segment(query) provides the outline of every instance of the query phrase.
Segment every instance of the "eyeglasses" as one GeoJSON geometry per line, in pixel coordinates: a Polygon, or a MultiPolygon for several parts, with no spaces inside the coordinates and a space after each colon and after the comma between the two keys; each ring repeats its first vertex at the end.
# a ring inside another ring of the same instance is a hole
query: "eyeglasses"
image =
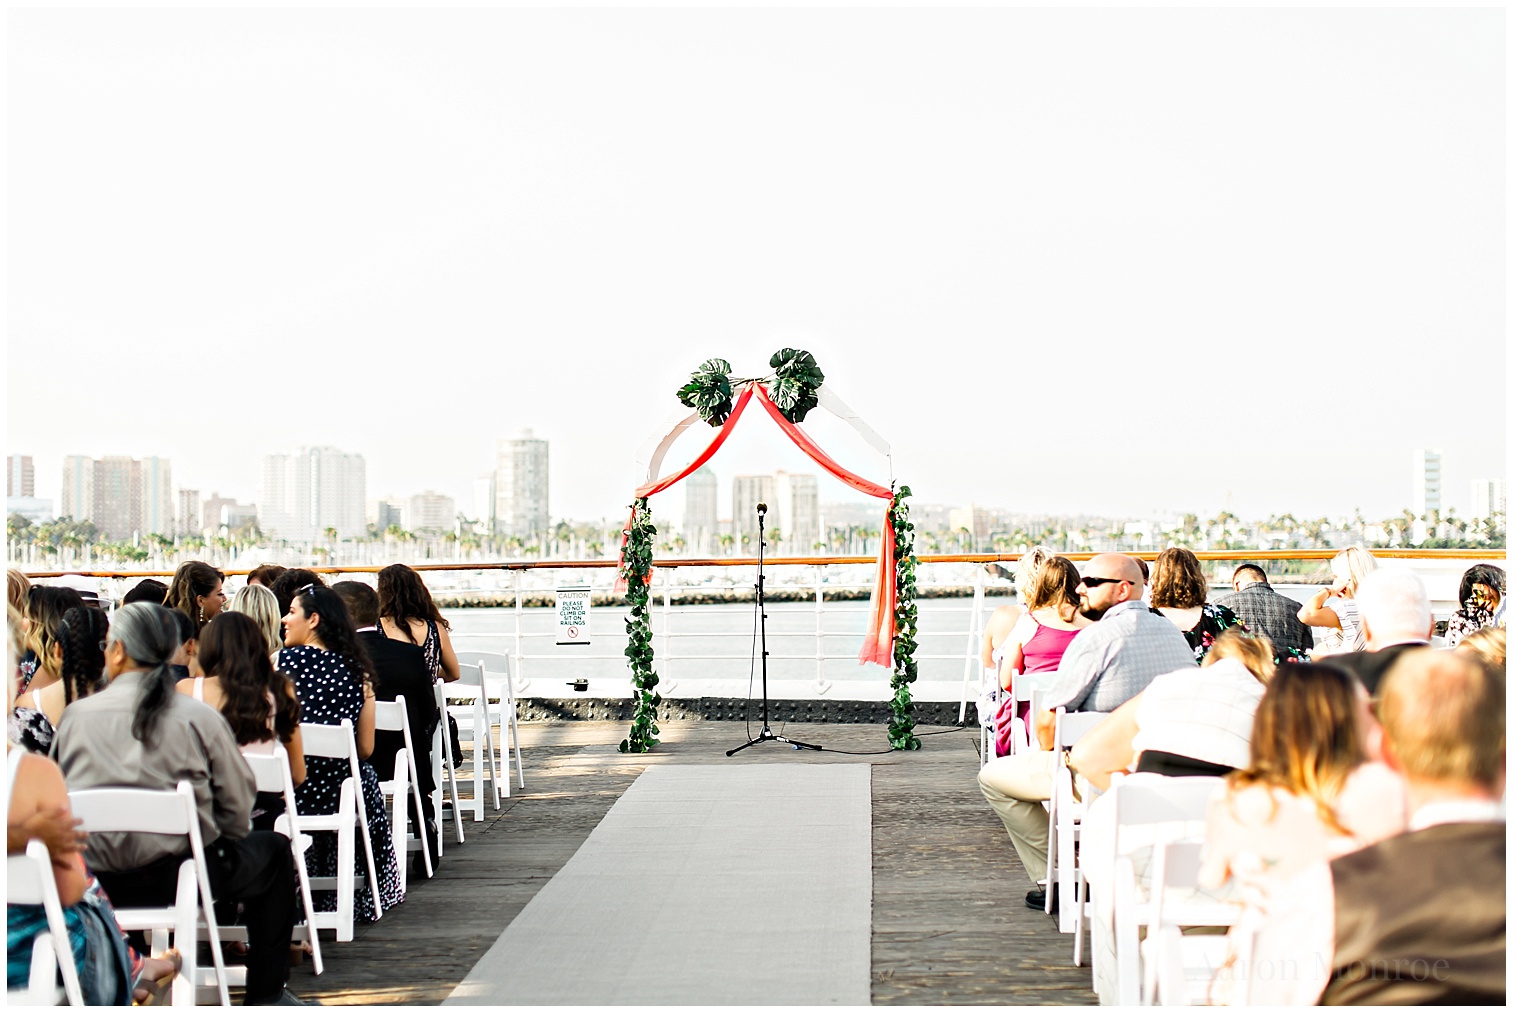
{"type": "Polygon", "coordinates": [[[1085,576],[1081,578],[1081,584],[1089,588],[1094,588],[1106,584],[1131,583],[1133,582],[1121,578],[1085,576]]]}

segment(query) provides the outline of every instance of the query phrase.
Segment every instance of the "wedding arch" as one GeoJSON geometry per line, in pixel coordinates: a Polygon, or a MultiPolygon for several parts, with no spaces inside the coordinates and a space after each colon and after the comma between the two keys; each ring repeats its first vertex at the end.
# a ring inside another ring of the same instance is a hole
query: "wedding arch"
{"type": "Polygon", "coordinates": [[[864,494],[886,500],[869,620],[858,661],[891,668],[892,703],[887,737],[895,749],[917,749],[910,686],[916,679],[917,616],[912,523],[908,520],[908,486],[892,487],[890,447],[825,384],[824,374],[808,351],[784,348],[770,357],[771,374],[755,378],[731,378],[731,363],[715,357],[704,362],[677,393],[681,403],[693,410],[663,434],[648,458],[645,481],[635,489],[629,520],[623,532],[619,573],[631,609],[625,625],[630,639],[625,652],[631,668],[635,703],[629,735],[620,743],[621,752],[645,752],[657,744],[658,686],[652,642],[650,596],[655,532],[648,500],[697,471],[719,451],[752,400],[756,400],[792,443],[830,474],[864,494]],[[826,410],[850,426],[889,461],[890,481],[886,486],[850,471],[827,454],[799,425],[815,407],[826,410]],[[677,439],[701,420],[717,431],[705,449],[686,466],[672,475],[659,476],[664,456],[677,439]]]}

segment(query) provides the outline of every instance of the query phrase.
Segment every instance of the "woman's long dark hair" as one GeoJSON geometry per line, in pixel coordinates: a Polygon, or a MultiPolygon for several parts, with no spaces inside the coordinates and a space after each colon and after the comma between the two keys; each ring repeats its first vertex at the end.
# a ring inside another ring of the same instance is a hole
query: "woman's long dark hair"
{"type": "Polygon", "coordinates": [[[175,696],[175,678],[167,665],[180,645],[178,623],[169,608],[148,603],[133,603],[116,610],[106,643],[121,643],[129,659],[146,667],[132,725],[132,736],[145,745],[151,745],[150,739],[160,716],[175,696]]]}
{"type": "Polygon", "coordinates": [[[372,664],[366,651],[356,638],[355,629],[345,603],[336,592],[323,586],[306,588],[295,596],[294,603],[300,606],[306,616],[319,615],[320,619],[314,630],[315,635],[326,650],[341,657],[359,681],[370,681],[373,674],[372,664]]]}
{"type": "Polygon", "coordinates": [[[1458,599],[1463,613],[1469,614],[1474,586],[1479,583],[1495,590],[1500,599],[1505,593],[1506,576],[1501,568],[1487,564],[1478,564],[1472,566],[1464,573],[1460,583],[1458,599]]]}
{"type": "Polygon", "coordinates": [[[325,583],[320,576],[308,569],[296,568],[285,570],[277,576],[270,588],[278,599],[279,616],[287,613],[297,590],[307,585],[325,586],[325,583]]]}
{"type": "Polygon", "coordinates": [[[207,677],[218,677],[222,698],[220,709],[240,746],[270,739],[269,722],[271,708],[274,728],[280,740],[287,744],[299,722],[301,706],[288,694],[287,677],[272,668],[266,638],[255,620],[241,613],[223,612],[208,623],[200,636],[198,660],[207,677]],[[274,703],[270,709],[270,693],[274,703]]]}
{"type": "Polygon", "coordinates": [[[75,608],[86,607],[82,598],[75,589],[59,586],[33,585],[29,591],[26,612],[30,625],[29,645],[35,653],[40,664],[48,664],[52,645],[56,642],[58,628],[67,612],[75,608]]]}
{"type": "Polygon", "coordinates": [[[197,630],[205,624],[201,609],[197,606],[196,599],[212,593],[224,580],[224,574],[208,564],[198,561],[188,561],[178,567],[170,584],[164,604],[183,612],[195,622],[197,630]]]}
{"type": "Polygon", "coordinates": [[[404,564],[392,564],[379,571],[377,583],[380,618],[389,618],[412,643],[416,642],[408,626],[411,621],[431,621],[449,630],[451,626],[436,607],[428,589],[417,571],[404,564]]]}
{"type": "Polygon", "coordinates": [[[61,679],[64,688],[65,706],[98,690],[103,682],[104,658],[104,647],[109,628],[109,620],[101,609],[84,606],[70,609],[58,625],[56,639],[62,650],[61,679]]]}

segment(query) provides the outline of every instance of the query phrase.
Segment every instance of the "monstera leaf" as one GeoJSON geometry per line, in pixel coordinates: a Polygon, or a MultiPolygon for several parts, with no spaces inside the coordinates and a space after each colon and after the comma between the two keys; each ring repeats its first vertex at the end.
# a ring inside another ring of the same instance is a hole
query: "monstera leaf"
{"type": "Polygon", "coordinates": [[[704,362],[691,376],[689,382],[678,390],[679,400],[686,406],[697,410],[701,418],[714,427],[720,427],[732,412],[732,389],[729,376],[732,367],[725,359],[713,358],[704,362]]]}
{"type": "Polygon", "coordinates": [[[775,377],[769,387],[773,402],[789,420],[795,423],[802,422],[808,412],[818,405],[816,390],[824,383],[824,375],[811,354],[807,351],[785,348],[774,354],[769,363],[775,370],[775,377]]]}

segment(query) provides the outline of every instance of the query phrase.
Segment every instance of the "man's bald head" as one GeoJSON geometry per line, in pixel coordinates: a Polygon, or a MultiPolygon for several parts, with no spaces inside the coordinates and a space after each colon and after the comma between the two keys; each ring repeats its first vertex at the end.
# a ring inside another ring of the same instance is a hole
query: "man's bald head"
{"type": "Polygon", "coordinates": [[[1381,686],[1378,713],[1383,726],[1387,759],[1410,781],[1462,783],[1495,792],[1501,790],[1505,767],[1505,675],[1455,652],[1425,648],[1407,651],[1389,670],[1381,686]]]}
{"type": "Polygon", "coordinates": [[[1111,577],[1129,581],[1143,587],[1144,580],[1138,563],[1133,557],[1118,553],[1102,553],[1091,558],[1086,565],[1086,575],[1097,577],[1111,577]]]}

